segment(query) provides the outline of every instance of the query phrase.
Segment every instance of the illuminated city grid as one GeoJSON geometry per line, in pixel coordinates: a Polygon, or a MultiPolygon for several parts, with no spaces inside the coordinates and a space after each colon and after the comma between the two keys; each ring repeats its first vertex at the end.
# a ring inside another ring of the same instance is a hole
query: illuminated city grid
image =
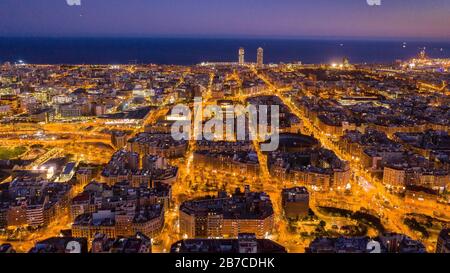
{"type": "Polygon", "coordinates": [[[159,65],[33,65],[20,62],[14,64],[4,63],[0,68],[0,158],[2,181],[0,187],[0,242],[5,250],[13,248],[18,252],[38,251],[62,240],[78,240],[94,252],[120,251],[124,244],[114,240],[120,236],[139,243],[140,251],[163,252],[191,251],[189,243],[204,241],[210,251],[225,238],[258,242],[259,251],[300,253],[305,252],[364,252],[369,238],[377,238],[386,250],[392,252],[450,252],[450,241],[445,229],[450,221],[450,102],[450,60],[428,58],[423,50],[417,58],[388,65],[353,64],[347,59],[333,64],[264,64],[262,47],[257,50],[257,63],[246,63],[244,48],[236,49],[236,63],[205,63],[191,66],[159,65]],[[172,124],[180,118],[170,113],[173,106],[180,103],[193,107],[193,97],[202,97],[204,106],[216,104],[224,109],[235,104],[280,105],[280,146],[275,152],[262,152],[258,140],[235,141],[175,140],[170,135],[172,124]],[[271,240],[271,249],[264,249],[262,240],[271,240]]]}

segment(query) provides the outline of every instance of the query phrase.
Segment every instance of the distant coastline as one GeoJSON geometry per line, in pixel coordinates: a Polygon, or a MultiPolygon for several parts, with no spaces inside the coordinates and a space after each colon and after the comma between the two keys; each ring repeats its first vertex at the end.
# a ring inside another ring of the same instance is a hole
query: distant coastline
{"type": "Polygon", "coordinates": [[[232,62],[237,60],[237,51],[239,47],[244,47],[246,60],[253,63],[256,59],[256,49],[260,46],[264,48],[266,63],[289,63],[293,62],[312,63],[329,63],[342,60],[345,56],[353,63],[391,63],[399,59],[403,60],[416,56],[421,48],[426,47],[428,55],[435,58],[450,58],[450,41],[420,41],[374,40],[355,40],[343,38],[315,39],[287,39],[275,38],[271,39],[253,38],[114,38],[47,38],[1,37],[0,42],[0,62],[15,62],[22,60],[27,63],[42,64],[124,64],[133,63],[146,64],[150,63],[161,64],[193,65],[203,62],[232,62]]]}

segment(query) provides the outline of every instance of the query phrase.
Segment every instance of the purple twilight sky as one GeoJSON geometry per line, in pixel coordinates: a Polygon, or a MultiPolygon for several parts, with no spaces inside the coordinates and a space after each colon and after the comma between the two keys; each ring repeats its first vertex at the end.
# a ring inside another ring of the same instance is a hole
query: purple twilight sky
{"type": "Polygon", "coordinates": [[[10,36],[173,36],[250,37],[301,37],[310,36],[333,37],[390,38],[450,39],[450,0],[382,0],[382,6],[372,7],[363,0],[81,0],[82,6],[68,6],[65,0],[0,0],[0,37],[10,36]]]}

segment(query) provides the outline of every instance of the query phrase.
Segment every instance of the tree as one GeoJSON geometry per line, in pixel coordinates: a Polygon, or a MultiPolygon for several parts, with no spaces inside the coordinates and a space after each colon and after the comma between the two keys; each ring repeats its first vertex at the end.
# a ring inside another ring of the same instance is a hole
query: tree
{"type": "Polygon", "coordinates": [[[322,220],[319,222],[319,226],[323,228],[326,226],[326,222],[322,220]]]}

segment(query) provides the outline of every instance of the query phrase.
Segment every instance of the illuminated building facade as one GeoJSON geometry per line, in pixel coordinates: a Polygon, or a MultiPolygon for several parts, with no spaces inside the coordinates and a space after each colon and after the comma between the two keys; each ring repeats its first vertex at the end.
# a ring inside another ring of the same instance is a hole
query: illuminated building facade
{"type": "Polygon", "coordinates": [[[263,48],[259,47],[257,50],[257,67],[259,68],[263,67],[264,62],[263,61],[263,55],[264,53],[263,48]]]}
{"type": "Polygon", "coordinates": [[[245,52],[244,48],[240,47],[242,48],[239,48],[238,54],[239,56],[238,61],[239,65],[244,65],[245,61],[244,57],[245,53],[245,52]]]}
{"type": "Polygon", "coordinates": [[[216,198],[187,201],[181,204],[179,217],[180,221],[180,232],[189,238],[204,238],[215,237],[236,238],[239,233],[253,233],[259,238],[266,236],[272,232],[274,221],[274,217],[272,204],[269,198],[265,193],[255,192],[250,192],[247,186],[244,194],[238,190],[230,197],[223,193],[219,194],[216,198]]]}

